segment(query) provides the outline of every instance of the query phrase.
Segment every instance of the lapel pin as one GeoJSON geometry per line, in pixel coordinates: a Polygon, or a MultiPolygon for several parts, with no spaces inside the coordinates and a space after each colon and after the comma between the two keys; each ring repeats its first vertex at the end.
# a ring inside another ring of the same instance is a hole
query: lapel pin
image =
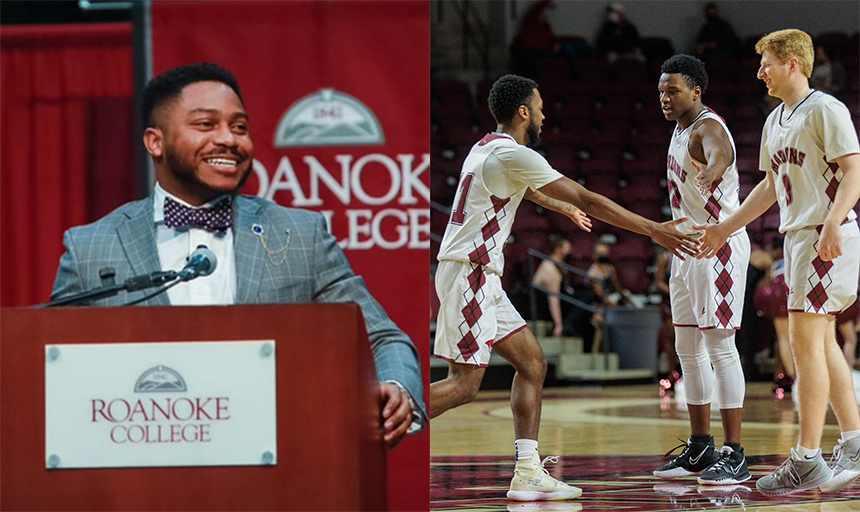
{"type": "Polygon", "coordinates": [[[286,242],[282,248],[275,250],[269,248],[264,235],[264,229],[262,225],[256,223],[251,226],[251,231],[259,240],[269,260],[273,264],[278,265],[282,263],[286,260],[286,252],[289,246],[290,234],[288,231],[286,234],[286,242]],[[276,259],[276,255],[281,257],[276,259]]]}

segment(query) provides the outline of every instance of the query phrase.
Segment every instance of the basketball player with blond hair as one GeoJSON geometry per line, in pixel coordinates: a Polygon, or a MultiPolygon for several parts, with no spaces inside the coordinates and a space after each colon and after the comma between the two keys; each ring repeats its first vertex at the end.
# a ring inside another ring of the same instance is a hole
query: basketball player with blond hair
{"type": "Polygon", "coordinates": [[[758,78],[765,82],[769,94],[783,101],[768,117],[762,132],[760,168],[766,175],[734,214],[717,225],[694,226],[703,230],[701,256],[711,257],[724,245],[727,236],[761,215],[777,200],[780,208],[780,231],[785,234],[785,278],[788,289],[789,337],[796,370],[799,399],[799,441],[787,460],[773,472],[757,481],[757,488],[764,493],[785,494],[819,487],[824,492],[840,490],[860,476],[860,419],[849,369],[835,338],[835,316],[854,302],[860,268],[860,232],[853,207],[860,196],[860,144],[846,106],[828,94],[808,87],[814,56],[810,35],[791,28],[768,34],[757,43],[756,50],[761,56],[758,78]],[[820,445],[829,398],[842,433],[833,452],[833,466],[829,468],[822,455],[820,445]]]}

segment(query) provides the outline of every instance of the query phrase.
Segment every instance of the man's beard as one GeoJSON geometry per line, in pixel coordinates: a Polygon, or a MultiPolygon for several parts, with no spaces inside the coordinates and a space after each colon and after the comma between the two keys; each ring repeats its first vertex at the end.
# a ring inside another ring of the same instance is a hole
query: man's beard
{"type": "Polygon", "coordinates": [[[182,183],[197,195],[203,197],[208,197],[210,201],[221,195],[227,194],[236,195],[250,177],[251,171],[250,165],[241,178],[236,188],[228,190],[215,189],[201,180],[197,174],[194,162],[190,162],[183,158],[174,150],[173,146],[166,145],[164,153],[165,160],[169,168],[176,180],[182,183]]]}
{"type": "Polygon", "coordinates": [[[533,147],[538,145],[540,141],[539,126],[531,122],[527,130],[527,135],[529,140],[527,145],[533,147]]]}

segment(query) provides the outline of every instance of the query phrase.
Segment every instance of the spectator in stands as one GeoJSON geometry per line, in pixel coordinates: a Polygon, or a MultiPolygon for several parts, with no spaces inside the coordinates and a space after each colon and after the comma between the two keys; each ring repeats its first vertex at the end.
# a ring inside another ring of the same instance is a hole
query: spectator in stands
{"type": "MultiPolygon", "coordinates": [[[[620,285],[615,265],[610,261],[610,246],[598,241],[593,248],[593,262],[587,271],[595,297],[593,304],[603,308],[609,307],[611,308],[626,304],[634,304],[629,292],[620,285]]],[[[601,313],[596,313],[591,317],[591,322],[595,329],[595,336],[593,342],[592,349],[597,350],[602,339],[601,328],[605,316],[601,313]]]]}
{"type": "Polygon", "coordinates": [[[856,359],[857,337],[857,321],[860,314],[860,301],[856,300],[851,306],[836,316],[836,327],[837,341],[841,344],[845,358],[852,373],[852,377],[855,383],[856,388],[858,384],[858,373],[854,368],[856,359]]]}
{"type": "Polygon", "coordinates": [[[518,33],[514,40],[511,50],[515,68],[518,74],[529,77],[535,77],[536,73],[535,63],[541,59],[558,55],[560,46],[547,19],[547,13],[554,8],[552,0],[540,0],[534,3],[522,19],[518,33]]]}
{"type": "MultiPolygon", "coordinates": [[[[549,236],[552,252],[549,260],[543,260],[536,270],[531,283],[542,287],[556,294],[561,293],[567,272],[557,264],[563,263],[571,252],[572,248],[570,241],[559,235],[552,234],[549,236]]],[[[553,323],[553,336],[561,336],[563,329],[563,314],[562,302],[558,297],[538,290],[538,319],[545,319],[550,318],[553,323]]]]}
{"type": "Polygon", "coordinates": [[[641,39],[635,26],[626,20],[626,9],[619,3],[613,3],[606,8],[607,19],[602,26],[598,34],[596,44],[598,54],[612,64],[620,58],[633,58],[645,62],[645,56],[642,50],[641,39]]]}
{"type": "MultiPolygon", "coordinates": [[[[790,393],[795,380],[795,370],[789,341],[787,299],[787,292],[785,285],[783,246],[783,238],[778,237],[773,239],[773,249],[769,251],[755,251],[755,259],[759,266],[764,266],[767,261],[771,262],[768,271],[755,287],[754,302],[756,309],[764,316],[772,320],[777,339],[774,349],[774,379],[773,390],[778,399],[782,399],[786,393],[790,393]]],[[[751,265],[754,258],[751,254],[751,265]]]]}
{"type": "Polygon", "coordinates": [[[591,284],[596,296],[597,302],[608,307],[615,307],[626,303],[634,304],[628,291],[622,288],[618,279],[615,266],[610,259],[610,246],[604,243],[599,242],[595,244],[593,252],[593,263],[586,272],[591,279],[591,284]]]}
{"type": "Polygon", "coordinates": [[[814,64],[811,77],[809,79],[809,86],[831,95],[840,99],[845,86],[845,69],[839,61],[833,59],[835,51],[828,45],[818,44],[816,47],[816,52],[814,64]]]}
{"type": "Polygon", "coordinates": [[[730,24],[719,17],[716,4],[712,2],[705,5],[705,21],[696,40],[696,48],[697,56],[702,60],[706,62],[714,58],[732,58],[739,42],[734,30],[730,24]]]}

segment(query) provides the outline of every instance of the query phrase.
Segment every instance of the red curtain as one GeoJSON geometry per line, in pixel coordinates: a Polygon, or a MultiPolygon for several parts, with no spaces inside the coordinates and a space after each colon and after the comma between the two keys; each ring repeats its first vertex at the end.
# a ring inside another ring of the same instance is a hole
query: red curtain
{"type": "Polygon", "coordinates": [[[23,306],[48,301],[62,248],[62,232],[70,227],[95,220],[135,196],[136,176],[134,161],[132,30],[130,23],[46,26],[3,26],[0,32],[0,196],[0,306],[23,306]]]}

